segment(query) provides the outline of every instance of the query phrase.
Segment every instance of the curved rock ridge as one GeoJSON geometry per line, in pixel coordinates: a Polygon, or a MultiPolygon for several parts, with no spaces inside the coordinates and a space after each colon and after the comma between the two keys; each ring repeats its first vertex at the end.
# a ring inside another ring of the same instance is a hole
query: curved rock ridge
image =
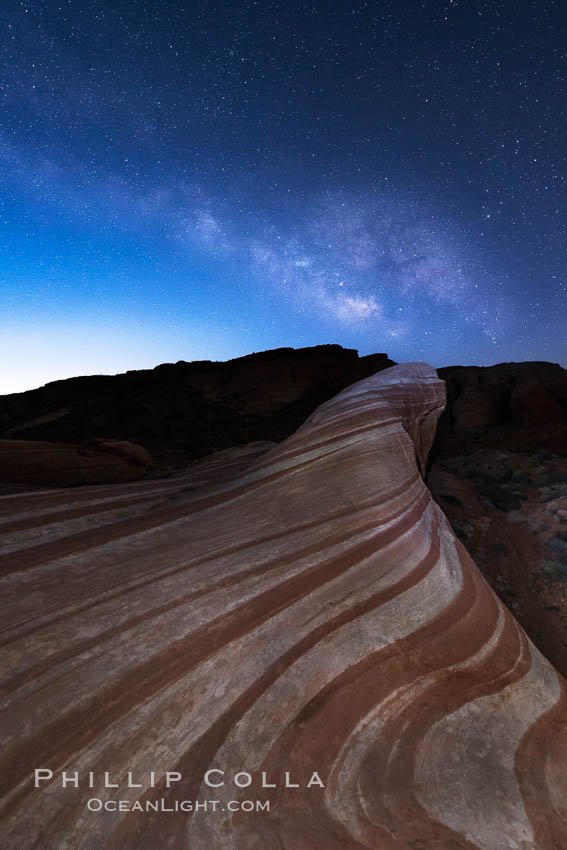
{"type": "Polygon", "coordinates": [[[558,850],[567,846],[567,776],[565,684],[487,585],[426,488],[420,475],[444,404],[444,384],[426,364],[404,364],[360,381],[317,409],[292,437],[272,448],[257,444],[196,466],[180,478],[2,497],[4,540],[2,821],[0,844],[6,850],[153,850],[157,847],[196,850],[334,850],[354,847],[381,850],[558,850]],[[52,770],[53,778],[34,789],[33,770],[52,770]],[[198,811],[169,811],[184,801],[209,805],[198,811]],[[78,779],[79,787],[62,787],[61,770],[78,779]],[[246,812],[244,802],[269,804],[269,810],[246,812]]]}

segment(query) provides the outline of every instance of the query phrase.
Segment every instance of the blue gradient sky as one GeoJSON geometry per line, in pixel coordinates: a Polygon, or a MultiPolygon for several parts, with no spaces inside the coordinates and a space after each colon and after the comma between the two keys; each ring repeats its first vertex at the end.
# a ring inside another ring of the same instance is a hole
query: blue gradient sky
{"type": "Polygon", "coordinates": [[[0,142],[3,187],[0,223],[0,392],[15,392],[71,375],[116,372],[182,359],[225,359],[268,348],[337,342],[365,353],[385,351],[396,360],[428,360],[433,366],[542,358],[567,365],[565,227],[564,85],[566,13],[560,3],[500,2],[294,4],[243,2],[128,2],[7,2],[0,142]]]}

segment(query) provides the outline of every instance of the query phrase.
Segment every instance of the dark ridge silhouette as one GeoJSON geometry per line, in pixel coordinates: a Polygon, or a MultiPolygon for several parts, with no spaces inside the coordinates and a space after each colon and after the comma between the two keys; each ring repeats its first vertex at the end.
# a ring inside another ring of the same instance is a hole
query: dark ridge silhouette
{"type": "Polygon", "coordinates": [[[249,355],[226,362],[199,361],[160,365],[151,370],[131,371],[114,376],[88,376],[53,382],[35,390],[0,397],[0,437],[4,439],[77,444],[83,446],[102,441],[126,440],[144,447],[155,457],[166,457],[169,463],[179,465],[219,449],[258,440],[280,441],[294,432],[317,406],[347,386],[394,364],[385,353],[359,357],[358,352],[335,344],[302,349],[282,348],[249,355]]]}

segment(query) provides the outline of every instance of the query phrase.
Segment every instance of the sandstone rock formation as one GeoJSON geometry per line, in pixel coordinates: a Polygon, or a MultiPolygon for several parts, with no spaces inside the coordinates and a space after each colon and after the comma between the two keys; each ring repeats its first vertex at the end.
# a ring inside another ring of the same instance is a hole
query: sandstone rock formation
{"type": "Polygon", "coordinates": [[[558,850],[567,846],[567,717],[564,683],[485,582],[419,476],[445,399],[443,384],[429,366],[408,363],[362,380],[318,408],[293,436],[271,450],[259,444],[196,466],[180,477],[115,486],[4,497],[4,692],[0,846],[6,850],[153,850],[157,847],[197,850],[355,850],[558,850]],[[220,800],[218,812],[89,812],[88,799],[124,805],[220,800]],[[270,812],[228,811],[230,800],[270,801],[270,812]],[[203,782],[208,769],[222,770],[227,784],[212,789],[203,782]],[[33,789],[33,768],[52,769],[54,779],[33,789]],[[61,771],[79,771],[80,787],[61,788],[61,771]],[[231,784],[239,770],[254,777],[249,788],[231,784]],[[326,787],[305,787],[315,771],[326,787]],[[102,788],[104,770],[119,788],[102,788]],[[166,770],[182,777],[166,788],[166,770]],[[301,788],[284,788],[285,772],[301,788]],[[261,789],[262,771],[275,787],[261,789]],[[140,787],[126,788],[126,772],[140,787]]]}
{"type": "Polygon", "coordinates": [[[567,372],[556,364],[536,363],[501,364],[490,367],[451,367],[438,372],[447,382],[448,406],[439,423],[438,434],[431,454],[434,459],[428,479],[430,489],[450,520],[454,529],[494,588],[512,610],[535,643],[563,674],[567,673],[567,372]]]}
{"type": "Polygon", "coordinates": [[[335,345],[325,345],[300,349],[283,348],[250,355],[226,362],[197,361],[190,363],[163,364],[152,370],[131,371],[121,375],[80,377],[51,383],[36,390],[0,397],[0,438],[88,444],[94,440],[127,440],[145,447],[158,463],[180,466],[209,452],[259,440],[279,441],[292,434],[315,408],[345,387],[393,364],[384,353],[359,358],[358,352],[335,345]]]}
{"type": "Polygon", "coordinates": [[[567,459],[546,452],[520,453],[485,449],[461,456],[445,458],[433,465],[428,478],[428,486],[450,521],[454,531],[465,545],[484,575],[539,648],[563,675],[567,677],[567,459]]]}
{"type": "Polygon", "coordinates": [[[149,473],[153,467],[151,456],[145,449],[126,441],[99,441],[87,447],[67,444],[50,443],[46,441],[0,440],[0,482],[22,486],[35,485],[60,487],[99,483],[115,483],[140,479],[149,473]]]}
{"type": "Polygon", "coordinates": [[[479,448],[514,450],[546,450],[557,452],[567,452],[567,371],[556,364],[541,362],[504,363],[489,367],[465,367],[457,366],[438,369],[438,375],[447,383],[447,409],[440,422],[438,439],[440,454],[447,456],[469,453],[479,448]]]}

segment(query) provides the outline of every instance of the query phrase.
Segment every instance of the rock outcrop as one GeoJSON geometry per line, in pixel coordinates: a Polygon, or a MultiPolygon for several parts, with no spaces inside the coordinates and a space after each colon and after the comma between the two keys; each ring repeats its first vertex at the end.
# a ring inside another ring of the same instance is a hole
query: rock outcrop
{"type": "Polygon", "coordinates": [[[430,495],[420,475],[444,400],[444,383],[424,364],[405,364],[358,382],[318,408],[291,438],[269,450],[261,444],[201,463],[177,479],[4,497],[4,698],[0,844],[4,849],[151,850],[156,847],[198,850],[341,850],[359,848],[382,850],[554,850],[567,846],[567,716],[564,681],[536,649],[487,584],[430,495]],[[220,800],[217,811],[169,811],[181,802],[220,800]],[[33,788],[33,768],[53,770],[53,779],[33,788]],[[79,787],[61,787],[61,771],[77,771],[79,787]],[[242,801],[270,803],[269,811],[246,811],[242,801]],[[115,811],[89,812],[89,799],[115,811]],[[103,788],[104,772],[118,787],[103,788]]]}
{"type": "Polygon", "coordinates": [[[490,367],[451,367],[438,372],[447,382],[448,406],[439,423],[438,434],[431,454],[434,459],[428,479],[430,489],[479,567],[537,645],[563,674],[567,674],[567,372],[555,363],[508,363],[490,367]]]}
{"type": "Polygon", "coordinates": [[[567,451],[567,371],[556,364],[541,362],[504,363],[489,367],[457,366],[438,369],[438,375],[447,383],[447,409],[440,422],[438,439],[440,454],[446,457],[470,452],[480,448],[535,451],[546,450],[556,452],[567,451]]]}
{"type": "Polygon", "coordinates": [[[446,459],[433,465],[428,478],[428,486],[450,521],[454,531],[465,545],[484,575],[539,648],[563,675],[567,677],[567,459],[546,452],[518,453],[485,449],[470,454],[446,459]]]}
{"type": "Polygon", "coordinates": [[[51,443],[44,441],[0,440],[0,482],[25,487],[33,485],[63,487],[88,484],[125,482],[142,478],[153,470],[151,455],[143,448],[126,441],[98,441],[87,447],[75,445],[51,443]]]}
{"type": "Polygon", "coordinates": [[[315,408],[347,386],[393,364],[384,353],[359,357],[357,351],[333,344],[300,349],[282,348],[250,355],[226,362],[195,361],[161,365],[151,370],[133,371],[114,376],[87,376],[54,382],[35,390],[0,397],[0,438],[90,445],[93,440],[131,441],[146,448],[158,464],[180,466],[213,451],[260,440],[279,441],[292,434],[315,408]]]}

